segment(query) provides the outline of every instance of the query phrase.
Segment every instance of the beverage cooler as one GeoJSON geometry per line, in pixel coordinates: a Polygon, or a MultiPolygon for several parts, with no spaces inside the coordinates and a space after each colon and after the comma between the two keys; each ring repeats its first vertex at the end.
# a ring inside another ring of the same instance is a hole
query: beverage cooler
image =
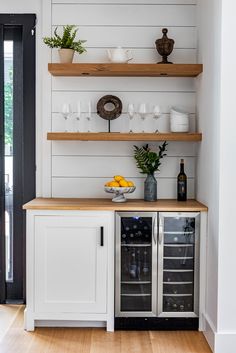
{"type": "Polygon", "coordinates": [[[181,212],[118,212],[116,216],[116,274],[115,297],[115,329],[198,329],[198,274],[200,213],[189,212],[185,213],[181,212]]]}

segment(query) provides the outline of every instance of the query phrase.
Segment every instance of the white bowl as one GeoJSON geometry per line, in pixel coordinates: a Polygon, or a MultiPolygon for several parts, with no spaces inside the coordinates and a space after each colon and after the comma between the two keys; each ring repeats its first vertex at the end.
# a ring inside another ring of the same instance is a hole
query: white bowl
{"type": "Polygon", "coordinates": [[[189,130],[189,114],[180,110],[175,109],[177,108],[173,108],[171,109],[170,118],[170,128],[171,132],[188,132],[189,130]]]}
{"type": "Polygon", "coordinates": [[[189,124],[177,124],[173,123],[175,124],[172,123],[170,128],[171,132],[189,132],[189,124]]]}
{"type": "Polygon", "coordinates": [[[131,187],[109,187],[105,186],[104,188],[105,192],[110,193],[114,193],[115,195],[112,200],[114,202],[126,202],[127,200],[124,195],[126,193],[130,193],[134,192],[136,188],[135,186],[131,187]]]}

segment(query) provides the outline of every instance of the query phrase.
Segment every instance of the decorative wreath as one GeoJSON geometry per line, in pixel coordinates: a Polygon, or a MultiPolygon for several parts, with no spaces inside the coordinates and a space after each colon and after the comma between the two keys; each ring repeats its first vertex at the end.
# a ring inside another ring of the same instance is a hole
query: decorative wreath
{"type": "Polygon", "coordinates": [[[99,116],[106,120],[113,120],[117,118],[121,115],[122,111],[122,104],[121,100],[117,97],[112,95],[106,95],[99,99],[98,103],[97,104],[97,112],[99,116]],[[111,109],[108,110],[104,107],[109,103],[114,106],[114,108],[110,110],[111,109]]]}

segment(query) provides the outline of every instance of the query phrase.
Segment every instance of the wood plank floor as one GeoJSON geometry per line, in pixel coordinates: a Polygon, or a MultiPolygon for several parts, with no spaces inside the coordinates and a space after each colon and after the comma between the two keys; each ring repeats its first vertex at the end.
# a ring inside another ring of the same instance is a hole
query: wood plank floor
{"type": "Polygon", "coordinates": [[[18,312],[21,308],[21,306],[17,305],[0,305],[0,342],[3,337],[4,337],[6,333],[9,329],[13,322],[18,312]]]}
{"type": "Polygon", "coordinates": [[[13,323],[5,335],[0,343],[0,352],[3,353],[212,353],[204,337],[201,333],[194,331],[176,331],[172,332],[160,331],[117,331],[114,333],[107,333],[104,329],[76,328],[38,328],[33,332],[27,332],[23,330],[23,307],[21,307],[13,323]]]}

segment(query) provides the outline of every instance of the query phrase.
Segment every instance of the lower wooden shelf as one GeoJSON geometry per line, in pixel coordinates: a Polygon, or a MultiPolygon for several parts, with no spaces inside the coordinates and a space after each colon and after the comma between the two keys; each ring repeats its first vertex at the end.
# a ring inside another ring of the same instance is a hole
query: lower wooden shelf
{"type": "Polygon", "coordinates": [[[110,132],[112,133],[104,132],[93,133],[85,132],[51,132],[47,134],[47,140],[60,140],[69,141],[73,140],[88,141],[191,141],[202,141],[202,133],[126,133],[110,132]]]}

